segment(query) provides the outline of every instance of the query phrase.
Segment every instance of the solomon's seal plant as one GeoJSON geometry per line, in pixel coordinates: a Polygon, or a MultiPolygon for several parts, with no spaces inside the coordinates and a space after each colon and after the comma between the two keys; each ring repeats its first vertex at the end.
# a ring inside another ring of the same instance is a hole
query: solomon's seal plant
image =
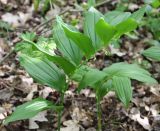
{"type": "Polygon", "coordinates": [[[44,85],[48,85],[48,86],[57,90],[60,95],[60,99],[58,104],[54,104],[53,102],[39,98],[33,100],[22,105],[18,106],[11,116],[7,117],[3,124],[18,120],[27,119],[34,116],[39,112],[45,110],[52,109],[58,112],[58,130],[60,131],[61,117],[63,109],[64,95],[68,88],[68,81],[73,80],[79,83],[77,90],[79,91],[84,88],[89,87],[93,88],[96,94],[97,106],[98,127],[98,131],[102,131],[101,116],[101,109],[100,102],[104,96],[110,91],[114,91],[121,102],[127,107],[132,98],[132,94],[131,81],[133,79],[142,82],[152,84],[156,83],[156,80],[152,78],[150,73],[142,68],[135,64],[129,64],[124,62],[112,64],[112,65],[101,70],[88,66],[88,61],[92,58],[94,58],[95,53],[109,46],[110,43],[118,39],[123,35],[132,31],[136,29],[140,20],[143,16],[145,12],[145,6],[140,9],[132,14],[129,12],[123,12],[115,11],[109,12],[104,15],[92,7],[85,13],[84,24],[84,33],[79,32],[76,28],[65,23],[62,20],[58,15],[56,18],[56,23],[53,30],[53,37],[49,38],[38,37],[34,33],[30,33],[22,34],[21,37],[23,41],[17,45],[16,50],[19,51],[19,57],[20,63],[30,75],[38,82],[44,85]]]}

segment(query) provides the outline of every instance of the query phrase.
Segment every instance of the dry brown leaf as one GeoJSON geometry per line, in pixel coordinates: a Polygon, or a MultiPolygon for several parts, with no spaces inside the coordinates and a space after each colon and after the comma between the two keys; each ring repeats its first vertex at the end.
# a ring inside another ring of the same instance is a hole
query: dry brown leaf
{"type": "Polygon", "coordinates": [[[115,54],[120,57],[124,56],[125,54],[126,56],[126,52],[119,52],[121,51],[117,48],[113,48],[115,47],[112,45],[108,46],[110,47],[111,54],[115,54]]]}
{"type": "Polygon", "coordinates": [[[36,121],[40,122],[44,122],[48,121],[47,117],[46,119],[47,111],[43,111],[43,112],[38,113],[36,116],[30,119],[29,120],[29,129],[38,129],[39,127],[37,123],[36,122],[36,121]]]}
{"type": "Polygon", "coordinates": [[[65,127],[61,128],[61,131],[80,131],[80,125],[77,125],[79,124],[74,121],[70,120],[63,122],[63,125],[67,127],[65,127]]]}
{"type": "Polygon", "coordinates": [[[48,97],[50,93],[54,92],[56,90],[51,89],[53,88],[48,87],[44,87],[44,89],[39,92],[40,96],[44,97],[42,98],[47,98],[48,97]]]}
{"type": "Polygon", "coordinates": [[[131,114],[129,114],[129,116],[132,120],[136,121],[145,129],[149,131],[153,130],[152,129],[150,123],[149,125],[149,121],[147,117],[143,116],[143,118],[141,117],[140,112],[137,108],[132,108],[131,110],[131,114]]]}

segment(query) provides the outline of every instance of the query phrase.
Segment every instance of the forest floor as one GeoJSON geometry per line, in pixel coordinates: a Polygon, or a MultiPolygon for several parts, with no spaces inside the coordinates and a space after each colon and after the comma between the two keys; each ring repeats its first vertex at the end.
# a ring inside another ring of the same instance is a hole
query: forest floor
{"type": "MultiPolygon", "coordinates": [[[[81,30],[83,21],[83,13],[76,8],[74,0],[59,1],[58,3],[54,4],[53,8],[48,11],[43,18],[40,12],[41,11],[35,12],[31,0],[0,0],[0,59],[0,120],[1,124],[5,117],[12,113],[16,106],[39,96],[55,102],[58,100],[59,94],[54,90],[48,87],[37,84],[25,71],[19,64],[17,55],[18,54],[12,51],[16,44],[16,43],[20,41],[19,35],[26,31],[35,31],[38,35],[49,36],[51,33],[55,15],[59,14],[63,15],[65,22],[77,22],[76,27],[81,30]],[[2,26],[1,21],[7,21],[10,25],[7,24],[2,26]],[[44,17],[48,19],[54,19],[51,21],[46,21],[44,17]]],[[[103,131],[142,131],[149,130],[160,131],[160,85],[153,86],[149,85],[145,85],[136,81],[132,81],[133,93],[133,99],[127,110],[115,96],[114,92],[111,92],[105,96],[101,104],[103,115],[102,114],[103,131]]],[[[96,61],[92,60],[90,62],[91,65],[101,69],[110,65],[115,62],[121,62],[125,61],[129,63],[137,63],[151,72],[154,78],[160,81],[160,64],[154,61],[148,60],[141,55],[141,51],[148,47],[146,43],[153,36],[146,27],[141,27],[136,30],[137,35],[133,37],[127,36],[123,37],[119,42],[120,48],[115,48],[111,49],[112,56],[106,56],[104,52],[97,53],[96,57],[96,61]]],[[[94,92],[90,89],[83,89],[78,95],[75,91],[76,87],[76,83],[71,82],[69,91],[66,92],[65,97],[65,109],[62,118],[62,131],[96,131],[97,120],[96,117],[96,101],[94,92]]],[[[46,112],[46,111],[39,114],[34,118],[29,120],[13,122],[6,126],[0,127],[0,131],[27,131],[31,130],[40,131],[54,131],[57,127],[57,115],[53,112],[46,112]]],[[[114,10],[119,0],[113,0],[98,6],[97,9],[104,13],[110,10],[114,10]]],[[[130,4],[128,9],[132,11],[138,9],[144,2],[136,2],[130,4]]]]}

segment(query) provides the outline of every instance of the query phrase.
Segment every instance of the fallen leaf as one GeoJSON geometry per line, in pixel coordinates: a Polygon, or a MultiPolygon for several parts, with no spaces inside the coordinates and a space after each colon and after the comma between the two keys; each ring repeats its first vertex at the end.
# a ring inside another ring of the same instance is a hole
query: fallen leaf
{"type": "Polygon", "coordinates": [[[5,101],[10,100],[11,96],[13,95],[13,91],[10,90],[6,88],[3,88],[5,89],[0,90],[0,100],[4,100],[5,101]]]}
{"type": "Polygon", "coordinates": [[[160,85],[155,85],[157,86],[151,86],[150,89],[150,93],[151,91],[154,95],[159,96],[160,96],[160,85]]]}
{"type": "Polygon", "coordinates": [[[3,107],[0,107],[0,120],[6,119],[5,118],[6,115],[7,117],[7,113],[3,107]]]}
{"type": "Polygon", "coordinates": [[[80,131],[80,126],[75,122],[71,120],[69,120],[62,123],[64,124],[62,125],[67,126],[62,128],[61,127],[61,131],[80,131]]]}
{"type": "Polygon", "coordinates": [[[47,117],[46,119],[47,111],[44,111],[39,113],[36,115],[36,116],[30,119],[29,120],[29,129],[38,129],[39,127],[39,126],[36,122],[36,121],[41,122],[46,122],[48,121],[47,117]]]}
{"type": "Polygon", "coordinates": [[[111,54],[115,54],[120,57],[121,57],[127,54],[125,53],[127,52],[119,52],[121,51],[117,48],[115,48],[113,47],[115,46],[111,45],[108,47],[110,48],[110,52],[111,54]]]}
{"type": "Polygon", "coordinates": [[[137,108],[132,108],[131,110],[131,114],[129,114],[129,116],[132,120],[136,121],[145,129],[149,131],[151,131],[151,128],[152,130],[150,123],[149,125],[149,121],[147,117],[143,116],[143,118],[141,117],[140,112],[137,108]]]}
{"type": "Polygon", "coordinates": [[[37,85],[33,85],[31,90],[29,94],[28,94],[26,98],[24,98],[24,101],[28,101],[32,100],[32,99],[34,95],[34,91],[35,93],[38,89],[37,85]]]}
{"type": "Polygon", "coordinates": [[[7,4],[8,0],[0,0],[1,3],[3,4],[7,4]]]}
{"type": "Polygon", "coordinates": [[[52,88],[48,87],[44,87],[44,89],[39,92],[40,96],[44,97],[42,98],[47,98],[48,97],[50,93],[54,92],[54,90],[52,88]]]}
{"type": "Polygon", "coordinates": [[[25,25],[26,21],[30,19],[32,16],[32,12],[26,13],[20,12],[19,11],[17,15],[15,15],[10,13],[6,13],[1,16],[2,20],[9,23],[10,24],[14,27],[18,27],[24,25],[25,25]]]}

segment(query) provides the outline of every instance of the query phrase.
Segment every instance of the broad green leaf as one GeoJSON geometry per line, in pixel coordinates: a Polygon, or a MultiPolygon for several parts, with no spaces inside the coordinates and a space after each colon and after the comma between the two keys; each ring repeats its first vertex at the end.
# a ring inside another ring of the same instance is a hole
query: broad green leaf
{"type": "Polygon", "coordinates": [[[160,7],[160,0],[152,0],[152,3],[151,3],[154,8],[156,8],[160,7]]]}
{"type": "Polygon", "coordinates": [[[48,109],[59,110],[63,108],[60,106],[55,106],[53,103],[42,98],[37,98],[33,100],[25,103],[17,107],[11,116],[7,117],[4,122],[4,124],[7,124],[11,122],[19,120],[23,120],[31,118],[38,114],[40,112],[48,109]]]}
{"type": "Polygon", "coordinates": [[[95,6],[96,4],[96,0],[88,0],[87,4],[88,4],[89,7],[95,6]]]}
{"type": "Polygon", "coordinates": [[[113,79],[113,83],[114,89],[118,97],[123,103],[127,108],[128,106],[128,105],[132,98],[132,93],[131,82],[129,78],[128,77],[124,77],[114,76],[113,79]]]}
{"type": "Polygon", "coordinates": [[[81,33],[76,31],[73,31],[64,25],[63,28],[68,38],[72,40],[72,42],[73,40],[75,44],[83,51],[87,58],[90,58],[95,52],[94,48],[92,44],[92,42],[88,37],[81,33]]]}
{"type": "Polygon", "coordinates": [[[117,29],[116,36],[117,38],[124,34],[134,30],[137,28],[138,24],[134,19],[129,18],[129,19],[126,20],[122,22],[117,25],[116,26],[116,31],[117,29]]]}
{"type": "Polygon", "coordinates": [[[42,84],[47,85],[53,88],[54,88],[59,91],[64,91],[65,83],[65,76],[63,72],[55,65],[53,63],[46,59],[42,60],[39,58],[32,58],[26,55],[22,54],[20,56],[20,62],[21,64],[32,77],[37,81],[42,84]]]}
{"type": "Polygon", "coordinates": [[[146,11],[147,6],[146,5],[142,7],[138,10],[134,12],[131,16],[131,18],[135,19],[138,23],[143,17],[146,11]]]}
{"type": "Polygon", "coordinates": [[[160,61],[160,47],[158,46],[154,46],[148,49],[143,51],[142,54],[147,57],[151,58],[155,60],[160,61]]]}
{"type": "Polygon", "coordinates": [[[144,82],[150,84],[154,84],[158,82],[150,76],[152,75],[147,71],[139,67],[138,65],[134,64],[129,64],[125,63],[121,62],[123,63],[116,63],[111,65],[111,66],[104,68],[104,70],[103,71],[107,73],[109,78],[112,78],[114,76],[124,77],[128,77],[132,79],[134,79],[138,81],[144,82]]]}
{"type": "Polygon", "coordinates": [[[113,11],[110,11],[112,12],[107,12],[109,13],[105,14],[105,21],[110,24],[114,26],[115,26],[121,23],[122,22],[127,20],[131,15],[131,13],[129,12],[113,11]]]}
{"type": "Polygon", "coordinates": [[[159,18],[150,17],[152,18],[148,18],[147,25],[147,26],[151,31],[153,34],[155,39],[160,40],[160,28],[159,24],[160,22],[160,18],[158,17],[159,18]]]}
{"type": "Polygon", "coordinates": [[[78,90],[80,90],[86,87],[86,86],[90,86],[96,88],[98,87],[95,87],[95,84],[100,81],[101,81],[106,77],[106,73],[103,72],[96,69],[90,69],[89,71],[85,73],[79,85],[78,90]]]}
{"type": "MultiPolygon", "coordinates": [[[[70,75],[73,71],[74,73],[74,71],[76,67],[74,64],[75,63],[70,62],[69,60],[65,58],[54,54],[54,52],[52,52],[51,47],[49,48],[44,47],[44,45],[33,44],[37,47],[37,48],[40,52],[41,50],[41,55],[45,55],[41,57],[46,57],[52,62],[56,64],[62,68],[67,75],[70,75]]],[[[52,48],[54,48],[53,46],[52,48]]]]}
{"type": "Polygon", "coordinates": [[[33,45],[28,43],[28,42],[23,41],[18,43],[17,43],[14,50],[18,52],[19,51],[25,54],[31,54],[35,49],[36,51],[36,47],[33,45]]]}
{"type": "Polygon", "coordinates": [[[101,100],[109,91],[111,91],[113,88],[112,80],[110,79],[109,81],[108,79],[106,83],[105,81],[102,85],[101,83],[101,86],[97,87],[98,88],[97,91],[98,89],[98,93],[99,95],[101,100]]]}
{"type": "Polygon", "coordinates": [[[53,30],[54,32],[54,37],[56,41],[57,47],[59,50],[63,55],[65,57],[72,61],[77,65],[79,65],[82,58],[82,54],[81,51],[77,45],[71,40],[67,37],[62,27],[63,23],[64,24],[61,18],[59,17],[57,17],[56,20],[57,23],[53,30]]]}
{"type": "Polygon", "coordinates": [[[97,23],[95,27],[96,27],[96,31],[99,36],[103,42],[105,46],[106,45],[107,45],[114,36],[116,32],[116,30],[114,26],[112,26],[105,22],[103,18],[101,18],[97,23]]]}
{"type": "Polygon", "coordinates": [[[96,23],[98,22],[101,17],[103,17],[103,16],[100,12],[95,9],[96,8],[91,7],[85,14],[84,25],[84,33],[92,40],[93,44],[95,50],[98,50],[103,44],[100,39],[98,35],[96,34],[95,27],[96,23]]]}
{"type": "Polygon", "coordinates": [[[83,65],[81,66],[75,70],[71,77],[71,79],[77,82],[80,82],[81,81],[83,77],[86,73],[87,72],[93,69],[85,65],[83,65]]]}
{"type": "Polygon", "coordinates": [[[70,75],[75,71],[76,67],[75,65],[74,65],[69,61],[63,57],[59,56],[48,56],[47,58],[51,61],[53,62],[62,68],[67,75],[70,75]]]}
{"type": "Polygon", "coordinates": [[[48,59],[56,64],[62,68],[67,75],[69,75],[75,70],[76,66],[67,59],[63,57],[55,55],[54,51],[56,47],[56,46],[53,40],[49,41],[48,38],[46,41],[46,38],[39,38],[38,42],[36,43],[32,42],[29,38],[31,37],[23,37],[25,42],[20,43],[16,46],[16,50],[21,52],[22,53],[26,54],[32,57],[36,57],[39,56],[44,58],[47,57],[48,59]]]}

